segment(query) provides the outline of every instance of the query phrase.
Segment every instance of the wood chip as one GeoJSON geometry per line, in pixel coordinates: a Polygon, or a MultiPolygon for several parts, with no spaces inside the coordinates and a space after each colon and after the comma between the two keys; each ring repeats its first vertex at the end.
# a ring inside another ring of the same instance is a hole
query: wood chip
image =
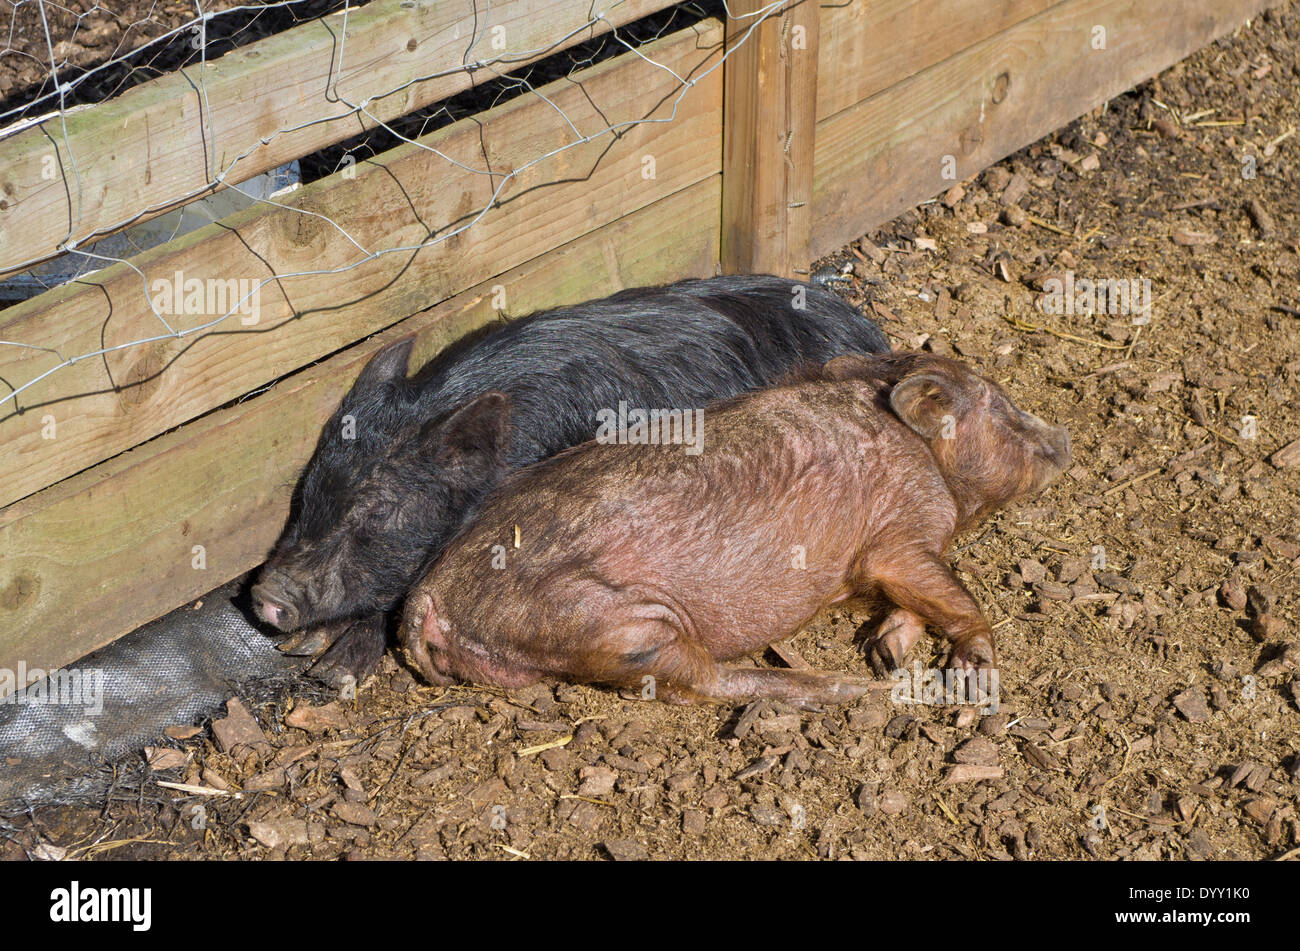
{"type": "Polygon", "coordinates": [[[1232,771],[1232,775],[1227,782],[1227,787],[1231,789],[1242,784],[1257,769],[1256,764],[1249,760],[1232,771]]]}
{"type": "Polygon", "coordinates": [[[306,820],[284,819],[275,821],[255,821],[247,823],[249,834],[262,845],[270,849],[309,844],[307,825],[306,820]]]}
{"type": "Polygon", "coordinates": [[[1190,688],[1175,697],[1173,703],[1175,707],[1189,722],[1200,723],[1208,721],[1210,717],[1210,712],[1203,692],[1197,688],[1190,688]]]}
{"type": "Polygon", "coordinates": [[[271,745],[250,713],[238,699],[232,699],[227,702],[227,717],[212,722],[212,732],[218,748],[223,752],[229,753],[240,747],[250,748],[262,752],[270,752],[271,745]]]}
{"type": "Polygon", "coordinates": [[[985,170],[983,180],[986,188],[992,195],[1004,191],[1012,177],[1012,173],[1004,166],[998,165],[985,170]]]}
{"type": "Polygon", "coordinates": [[[890,788],[882,792],[878,798],[877,803],[880,812],[886,815],[896,815],[902,813],[908,806],[910,802],[909,797],[900,790],[890,788]]]}
{"type": "Polygon", "coordinates": [[[1247,595],[1240,579],[1234,576],[1230,576],[1220,585],[1219,594],[1224,604],[1236,612],[1241,612],[1246,608],[1248,601],[1247,595]]]}
{"type": "Polygon", "coordinates": [[[1243,810],[1248,816],[1260,825],[1265,825],[1272,816],[1277,806],[1277,801],[1267,795],[1251,799],[1244,803],[1243,810]]]}
{"type": "Polygon", "coordinates": [[[166,747],[144,747],[144,753],[146,761],[150,769],[156,771],[184,767],[190,758],[185,751],[166,747]]]}
{"type": "Polygon", "coordinates": [[[1245,207],[1247,213],[1262,239],[1271,238],[1275,232],[1275,226],[1270,214],[1258,199],[1252,198],[1246,202],[1245,207]]]}
{"type": "Polygon", "coordinates": [[[516,722],[516,726],[520,731],[537,732],[566,732],[572,729],[572,724],[562,721],[541,721],[520,719],[516,722]]]}
{"type": "Polygon", "coordinates": [[[1051,770],[1057,768],[1058,764],[1056,757],[1046,750],[1032,744],[1027,744],[1024,749],[1024,755],[1026,760],[1039,769],[1044,770],[1051,770]]]}
{"type": "Polygon", "coordinates": [[[770,710],[772,705],[767,701],[758,700],[752,702],[745,707],[732,730],[732,736],[741,740],[749,731],[764,710],[770,710]]]}
{"type": "Polygon", "coordinates": [[[887,256],[885,252],[864,236],[859,240],[858,245],[862,253],[874,263],[880,265],[885,261],[887,256]]]}
{"type": "Polygon", "coordinates": [[[1271,455],[1269,461],[1277,468],[1289,468],[1300,465],[1300,439],[1296,439],[1271,455]]]}
{"type": "Polygon", "coordinates": [[[801,716],[795,712],[788,714],[783,714],[768,718],[760,718],[753,722],[753,728],[761,733],[784,732],[795,733],[799,732],[801,725],[801,716]]]}
{"type": "Polygon", "coordinates": [[[448,763],[433,768],[415,778],[412,782],[412,786],[416,788],[423,788],[437,784],[454,774],[455,767],[448,763]]]}
{"type": "Polygon", "coordinates": [[[243,791],[250,794],[275,790],[283,787],[287,779],[284,768],[273,768],[246,778],[242,784],[243,791]]]}
{"type": "Polygon", "coordinates": [[[1004,771],[1002,767],[976,764],[957,764],[950,769],[942,781],[942,785],[956,785],[962,783],[995,780],[1003,777],[1004,771]]]}
{"type": "Polygon", "coordinates": [[[953,755],[956,763],[964,765],[970,765],[988,767],[997,766],[999,759],[999,753],[996,743],[983,736],[975,736],[955,750],[953,755]]]}
{"type": "Polygon", "coordinates": [[[617,773],[609,768],[595,766],[585,766],[579,771],[582,782],[577,795],[592,798],[604,797],[612,792],[617,778],[617,773]]]}
{"type": "Polygon", "coordinates": [[[811,669],[808,663],[790,644],[775,643],[769,646],[773,653],[788,667],[795,669],[811,669]]]}
{"type": "Polygon", "coordinates": [[[738,781],[743,781],[763,774],[773,769],[779,761],[777,756],[769,755],[761,757],[735,774],[734,779],[738,781]]]}
{"type": "Polygon", "coordinates": [[[1174,139],[1181,137],[1182,131],[1176,123],[1163,118],[1156,118],[1151,121],[1152,128],[1165,138],[1174,139]]]}
{"type": "Polygon", "coordinates": [[[345,801],[341,801],[334,804],[331,811],[337,818],[349,824],[367,827],[375,825],[377,818],[375,812],[364,804],[345,801]]]}
{"type": "Polygon", "coordinates": [[[348,725],[348,717],[336,701],[322,706],[314,706],[307,704],[298,705],[286,715],[284,722],[288,726],[304,730],[310,733],[319,733],[331,729],[341,729],[348,725]]]}
{"type": "Polygon", "coordinates": [[[649,859],[649,854],[643,846],[632,840],[623,839],[602,842],[602,846],[614,861],[645,861],[649,859]]]}
{"type": "Polygon", "coordinates": [[[1001,202],[1005,205],[1015,205],[1026,196],[1029,190],[1030,184],[1026,177],[1017,172],[1011,176],[1000,197],[1001,202]]]}

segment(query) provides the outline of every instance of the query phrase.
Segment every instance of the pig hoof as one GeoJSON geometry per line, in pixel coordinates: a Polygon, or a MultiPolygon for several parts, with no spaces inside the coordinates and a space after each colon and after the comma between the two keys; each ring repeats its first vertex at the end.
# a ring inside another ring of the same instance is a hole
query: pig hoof
{"type": "Polygon", "coordinates": [[[884,676],[901,667],[906,656],[924,633],[924,624],[918,617],[904,610],[899,609],[891,612],[880,625],[875,634],[866,641],[864,648],[868,661],[878,675],[884,676]]]}
{"type": "Polygon", "coordinates": [[[895,653],[895,645],[891,645],[889,638],[879,633],[870,638],[864,646],[866,657],[875,673],[881,676],[885,676],[902,666],[903,657],[895,653]]]}
{"type": "Polygon", "coordinates": [[[333,641],[329,628],[318,627],[303,630],[295,633],[276,645],[279,651],[290,656],[316,656],[327,650],[333,641]]]}
{"type": "Polygon", "coordinates": [[[385,631],[382,618],[364,618],[350,623],[323,655],[309,668],[311,676],[331,686],[340,687],[350,680],[359,684],[374,672],[384,652],[386,645],[385,631]]]}
{"type": "Polygon", "coordinates": [[[383,653],[384,645],[381,640],[372,655],[368,653],[362,654],[330,650],[310,667],[309,672],[312,677],[330,686],[341,687],[348,683],[360,684],[374,672],[383,653]]]}
{"type": "Polygon", "coordinates": [[[954,646],[949,658],[948,667],[960,669],[992,668],[996,666],[996,654],[991,640],[986,636],[978,635],[960,643],[954,646]]]}

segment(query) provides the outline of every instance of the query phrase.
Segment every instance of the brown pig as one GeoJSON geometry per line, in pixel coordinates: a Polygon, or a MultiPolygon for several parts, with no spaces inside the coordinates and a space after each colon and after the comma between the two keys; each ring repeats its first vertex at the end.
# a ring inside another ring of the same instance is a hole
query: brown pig
{"type": "Polygon", "coordinates": [[[976,602],[943,560],[951,539],[999,507],[1042,490],[1070,463],[1068,432],[1016,408],[997,385],[957,361],[920,353],[894,352],[871,357],[843,356],[791,383],[718,403],[703,412],[703,451],[692,454],[679,445],[584,443],[523,471],[504,483],[407,597],[400,638],[414,666],[433,684],[461,680],[515,687],[550,678],[638,687],[651,683],[663,699],[732,701],[765,696],[805,705],[860,697],[879,681],[832,672],[730,667],[720,663],[759,650],[796,632],[823,607],[851,599],[885,600],[892,607],[866,648],[876,668],[894,668],[930,624],[951,642],[950,665],[969,668],[996,664],[993,633],[976,602]]]}

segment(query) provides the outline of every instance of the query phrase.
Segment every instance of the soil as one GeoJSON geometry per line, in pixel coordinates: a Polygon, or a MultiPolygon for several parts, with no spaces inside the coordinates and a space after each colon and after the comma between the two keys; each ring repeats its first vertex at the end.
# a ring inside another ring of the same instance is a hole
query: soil
{"type": "MultiPolygon", "coordinates": [[[[960,355],[1000,381],[1022,407],[1070,427],[1076,465],[1041,497],[1003,513],[957,543],[952,560],[996,627],[1001,658],[998,713],[962,705],[899,705],[882,696],[845,707],[805,713],[762,701],[741,709],[670,705],[595,687],[550,684],[519,691],[425,688],[390,656],[352,699],[310,689],[255,702],[188,738],[163,741],[155,778],[207,788],[201,796],[151,783],[105,805],[38,809],[0,839],[0,854],[151,858],[730,858],[1261,859],[1300,854],[1300,598],[1300,446],[1300,375],[1300,143],[1295,105],[1300,99],[1300,7],[1291,1],[1132,91],[818,263],[818,275],[877,318],[898,345],[960,355]],[[1150,280],[1149,315],[1044,312],[1042,287],[1070,272],[1078,280],[1150,280]]],[[[863,617],[830,610],[783,646],[787,661],[864,672],[855,637],[863,617]]],[[[941,664],[942,646],[927,640],[912,659],[941,664]]],[[[770,651],[754,663],[785,663],[770,651]]]]}

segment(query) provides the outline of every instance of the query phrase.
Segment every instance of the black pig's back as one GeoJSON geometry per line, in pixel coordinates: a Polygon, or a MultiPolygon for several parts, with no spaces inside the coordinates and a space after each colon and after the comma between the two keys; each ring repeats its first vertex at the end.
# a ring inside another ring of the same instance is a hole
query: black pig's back
{"type": "Polygon", "coordinates": [[[529,315],[455,346],[423,369],[410,381],[411,411],[422,421],[440,415],[489,390],[501,390],[512,397],[511,467],[525,466],[595,436],[599,410],[617,411],[621,400],[631,409],[699,409],[716,400],[772,384],[798,366],[822,363],[845,352],[874,353],[890,349],[880,329],[833,293],[817,286],[762,275],[690,280],[660,287],[628,289],[607,298],[529,315]]]}

